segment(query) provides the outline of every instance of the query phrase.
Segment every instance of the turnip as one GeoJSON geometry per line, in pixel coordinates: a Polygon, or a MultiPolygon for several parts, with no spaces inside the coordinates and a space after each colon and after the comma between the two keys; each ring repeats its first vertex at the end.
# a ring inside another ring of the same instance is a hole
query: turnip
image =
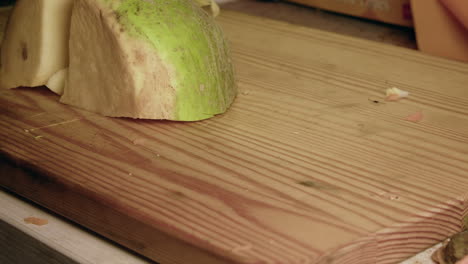
{"type": "Polygon", "coordinates": [[[218,11],[214,1],[185,0],[19,0],[13,12],[2,49],[0,84],[6,88],[46,85],[57,94],[62,94],[61,102],[107,116],[188,121],[201,120],[225,112],[236,96],[236,88],[229,51],[221,29],[210,15],[199,6],[209,4],[213,13],[218,11]]]}
{"type": "Polygon", "coordinates": [[[0,55],[0,87],[5,88],[15,88],[21,86],[26,86],[31,87],[45,85],[51,76],[68,65],[68,47],[70,19],[73,0],[18,0],[10,16],[2,44],[0,55]]]}

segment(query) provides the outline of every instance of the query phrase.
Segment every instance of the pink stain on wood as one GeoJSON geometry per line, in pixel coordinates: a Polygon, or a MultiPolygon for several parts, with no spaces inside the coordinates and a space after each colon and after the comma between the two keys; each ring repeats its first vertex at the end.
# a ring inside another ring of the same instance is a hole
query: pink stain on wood
{"type": "Polygon", "coordinates": [[[418,122],[422,120],[423,119],[423,115],[421,111],[419,111],[410,115],[405,118],[406,121],[414,122],[418,122]]]}
{"type": "Polygon", "coordinates": [[[31,224],[39,226],[43,226],[48,224],[48,220],[46,219],[39,218],[33,217],[26,217],[28,218],[24,218],[24,222],[28,224],[31,224]]]}
{"type": "Polygon", "coordinates": [[[384,99],[387,101],[398,101],[402,98],[401,96],[396,94],[393,94],[388,96],[384,99]]]}

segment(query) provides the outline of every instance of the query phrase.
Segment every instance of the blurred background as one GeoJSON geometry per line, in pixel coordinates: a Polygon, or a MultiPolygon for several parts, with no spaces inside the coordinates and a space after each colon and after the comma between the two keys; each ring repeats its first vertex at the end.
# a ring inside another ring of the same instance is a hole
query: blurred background
{"type": "MultiPolygon", "coordinates": [[[[412,49],[418,49],[425,53],[454,60],[468,62],[468,1],[464,0],[214,0],[225,10],[230,10],[287,22],[298,25],[385,43],[412,49]]],[[[0,8],[11,5],[15,0],[0,0],[0,8]]]]}
{"type": "Polygon", "coordinates": [[[462,20],[468,18],[468,1],[462,0],[262,0],[217,0],[223,9],[236,11],[283,21],[304,26],[385,43],[412,49],[417,49],[432,55],[460,61],[468,61],[468,30],[463,24],[462,20]],[[455,15],[454,10],[459,12],[455,15]]]}

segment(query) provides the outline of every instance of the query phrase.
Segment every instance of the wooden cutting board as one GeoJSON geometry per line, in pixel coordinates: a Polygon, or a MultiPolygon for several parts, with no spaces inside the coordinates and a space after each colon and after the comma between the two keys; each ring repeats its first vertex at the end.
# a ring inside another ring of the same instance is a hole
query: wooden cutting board
{"type": "Polygon", "coordinates": [[[237,100],[227,113],[202,122],[175,122],[107,118],[58,103],[58,97],[43,88],[25,88],[0,91],[1,185],[125,246],[161,263],[180,263],[209,264],[218,263],[266,264],[333,263],[345,264],[395,263],[431,245],[460,230],[462,219],[468,211],[468,65],[424,55],[418,52],[225,11],[219,19],[231,43],[240,91],[237,100]],[[410,92],[409,98],[396,102],[383,101],[385,90],[394,86],[410,92]],[[422,119],[414,123],[404,118],[418,112],[422,113],[422,119]]]}

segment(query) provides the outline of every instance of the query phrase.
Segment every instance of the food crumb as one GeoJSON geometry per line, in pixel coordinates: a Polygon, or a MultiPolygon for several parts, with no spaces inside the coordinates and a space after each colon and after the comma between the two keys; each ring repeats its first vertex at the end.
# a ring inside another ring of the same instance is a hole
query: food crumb
{"type": "Polygon", "coordinates": [[[409,96],[409,92],[405,91],[402,90],[396,87],[391,87],[393,88],[388,88],[386,91],[386,101],[397,101],[401,99],[409,96]]]}
{"type": "Polygon", "coordinates": [[[48,220],[46,219],[39,218],[33,217],[26,217],[28,218],[24,218],[24,222],[28,224],[31,224],[39,226],[43,226],[48,224],[48,220]]]}
{"type": "Polygon", "coordinates": [[[415,123],[421,121],[423,119],[423,115],[421,111],[419,111],[410,115],[405,118],[406,121],[415,122],[415,123]]]}

